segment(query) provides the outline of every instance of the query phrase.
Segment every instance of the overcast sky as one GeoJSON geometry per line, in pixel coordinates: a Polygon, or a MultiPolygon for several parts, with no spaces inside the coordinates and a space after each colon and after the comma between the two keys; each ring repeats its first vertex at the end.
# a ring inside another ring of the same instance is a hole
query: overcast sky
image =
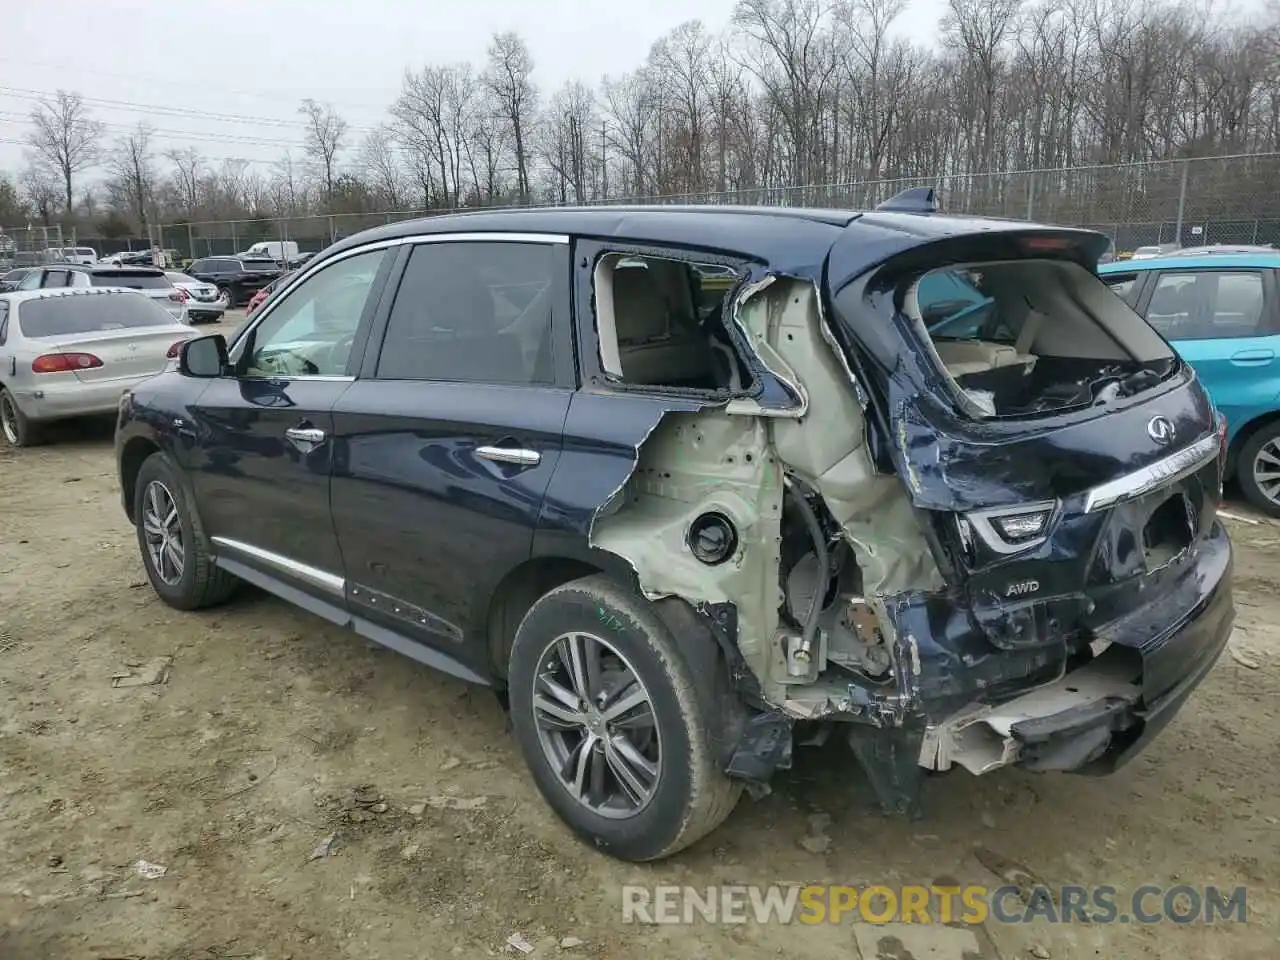
{"type": "MultiPolygon", "coordinates": [[[[18,6],[4,15],[0,33],[0,169],[14,174],[23,163],[23,142],[36,97],[62,87],[83,94],[112,138],[144,120],[154,128],[157,151],[194,145],[212,160],[229,157],[269,162],[302,137],[296,107],[304,96],[334,103],[358,135],[386,118],[387,108],[396,97],[405,68],[465,60],[481,65],[491,33],[512,28],[525,38],[536,61],[535,79],[545,94],[572,77],[596,84],[603,75],[630,71],[644,60],[653,41],[681,22],[698,17],[714,33],[728,23],[734,0],[642,0],[635,2],[593,2],[589,0],[282,0],[220,0],[215,5],[149,0],[103,0],[71,5],[10,0],[18,6]]],[[[896,28],[922,42],[934,38],[945,0],[913,0],[896,28]]]]}

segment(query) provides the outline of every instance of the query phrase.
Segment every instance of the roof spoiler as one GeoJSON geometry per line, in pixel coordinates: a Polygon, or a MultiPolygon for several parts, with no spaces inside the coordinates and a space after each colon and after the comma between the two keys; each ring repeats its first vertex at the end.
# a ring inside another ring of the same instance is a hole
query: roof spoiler
{"type": "Polygon", "coordinates": [[[931,187],[915,187],[903,191],[876,206],[876,211],[912,213],[921,214],[932,214],[938,212],[938,205],[935,190],[931,187]]]}

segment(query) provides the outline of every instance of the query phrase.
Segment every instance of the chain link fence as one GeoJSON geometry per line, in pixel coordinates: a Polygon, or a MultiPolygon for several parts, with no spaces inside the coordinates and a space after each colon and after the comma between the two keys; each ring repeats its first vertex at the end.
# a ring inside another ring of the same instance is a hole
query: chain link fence
{"type": "MultiPolygon", "coordinates": [[[[867,209],[910,187],[933,186],[944,213],[1021,219],[1092,228],[1110,236],[1121,253],[1145,245],[1171,243],[1189,246],[1217,243],[1280,245],[1280,152],[1192,159],[933,177],[919,177],[672,195],[613,197],[586,203],[779,205],[867,209]]],[[[154,224],[147,237],[107,238],[69,235],[59,227],[6,227],[0,235],[0,259],[12,259],[15,252],[30,254],[67,246],[91,246],[100,256],[155,247],[172,251],[178,261],[243,252],[254,243],[275,241],[296,242],[301,251],[317,251],[333,241],[376,226],[400,220],[458,212],[454,210],[405,210],[399,211],[154,224]]]]}

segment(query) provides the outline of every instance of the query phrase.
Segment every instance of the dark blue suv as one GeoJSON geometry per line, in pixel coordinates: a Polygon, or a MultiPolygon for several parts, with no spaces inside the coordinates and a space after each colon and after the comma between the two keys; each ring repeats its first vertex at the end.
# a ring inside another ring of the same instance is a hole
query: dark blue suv
{"type": "Polygon", "coordinates": [[[228,344],[219,334],[187,342],[178,365],[122,398],[116,442],[123,498],[156,594],[180,610],[221,603],[242,580],[424,663],[498,691],[540,792],[577,834],[615,856],[641,861],[666,856],[705,835],[729,814],[743,789],[789,766],[796,733],[842,731],[886,811],[915,812],[925,770],[1023,768],[1098,774],[1116,768],[1166,723],[1219,656],[1231,629],[1230,545],[1218,520],[1223,427],[1191,370],[1094,272],[1108,239],[1094,232],[937,216],[931,191],[913,191],[871,212],[728,208],[606,208],[484,212],[390,225],[343,240],[308,262],[228,344]]]}

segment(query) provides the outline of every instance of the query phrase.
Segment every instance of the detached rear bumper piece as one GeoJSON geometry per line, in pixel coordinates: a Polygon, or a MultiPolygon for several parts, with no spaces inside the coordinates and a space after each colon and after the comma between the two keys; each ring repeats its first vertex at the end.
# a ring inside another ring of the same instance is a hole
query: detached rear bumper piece
{"type": "Polygon", "coordinates": [[[1092,661],[1055,681],[995,706],[977,705],[965,708],[926,728],[920,751],[919,764],[927,769],[946,770],[956,763],[977,775],[1011,764],[1034,770],[1103,774],[1111,772],[1132,758],[1165,726],[1212,667],[1229,639],[1233,623],[1230,547],[1224,532],[1217,526],[1200,553],[1197,563],[1186,571],[1171,595],[1112,625],[1095,646],[1105,647],[1092,661]],[[1181,609],[1189,612],[1169,622],[1171,612],[1181,609]]]}

